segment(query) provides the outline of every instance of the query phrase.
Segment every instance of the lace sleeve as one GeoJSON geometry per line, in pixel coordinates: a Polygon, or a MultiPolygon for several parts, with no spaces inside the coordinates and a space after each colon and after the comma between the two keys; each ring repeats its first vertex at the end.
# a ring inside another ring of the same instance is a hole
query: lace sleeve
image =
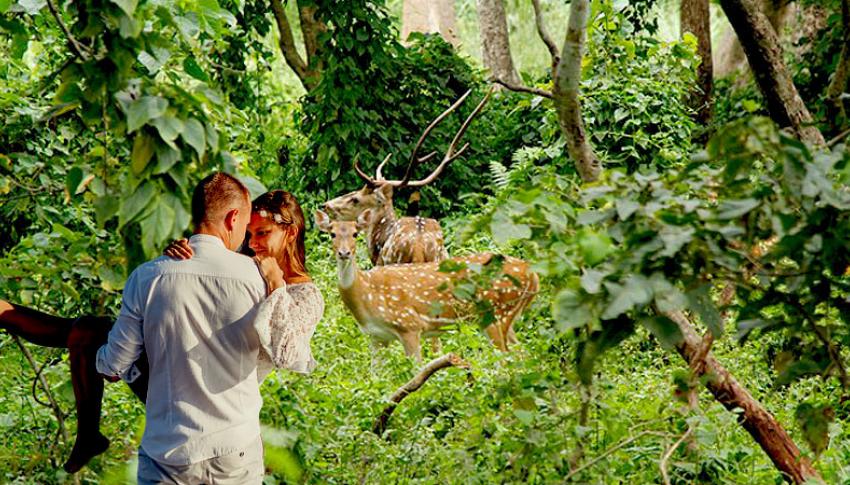
{"type": "Polygon", "coordinates": [[[300,373],[310,373],[316,366],[316,362],[312,355],[310,342],[324,309],[324,301],[318,288],[313,283],[297,284],[278,288],[262,303],[255,319],[255,327],[258,333],[260,344],[260,350],[258,360],[258,377],[261,381],[274,368],[284,368],[300,373]]]}

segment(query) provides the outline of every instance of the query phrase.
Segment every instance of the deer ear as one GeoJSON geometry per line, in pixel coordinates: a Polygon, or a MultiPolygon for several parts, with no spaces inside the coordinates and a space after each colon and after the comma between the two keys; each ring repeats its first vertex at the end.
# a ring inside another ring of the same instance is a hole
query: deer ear
{"type": "Polygon", "coordinates": [[[316,225],[320,231],[325,232],[331,232],[331,222],[330,218],[326,213],[321,210],[316,210],[315,213],[315,217],[314,217],[316,225]]]}
{"type": "Polygon", "coordinates": [[[384,205],[389,201],[391,201],[393,196],[393,187],[390,183],[386,183],[378,187],[375,192],[378,196],[384,205]]]}
{"type": "Polygon", "coordinates": [[[356,226],[358,231],[362,231],[370,225],[372,218],[372,209],[366,209],[357,216],[356,222],[356,226]]]}

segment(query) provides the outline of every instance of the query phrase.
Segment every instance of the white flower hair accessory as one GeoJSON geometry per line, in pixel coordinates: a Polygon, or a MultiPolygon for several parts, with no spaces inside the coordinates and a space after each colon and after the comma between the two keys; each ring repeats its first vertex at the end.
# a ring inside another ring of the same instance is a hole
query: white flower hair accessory
{"type": "MultiPolygon", "coordinates": [[[[281,224],[284,222],[281,214],[276,213],[273,215],[273,219],[276,223],[281,224]]],[[[269,212],[263,209],[262,209],[258,211],[259,215],[264,218],[270,218],[270,216],[269,212]]]]}

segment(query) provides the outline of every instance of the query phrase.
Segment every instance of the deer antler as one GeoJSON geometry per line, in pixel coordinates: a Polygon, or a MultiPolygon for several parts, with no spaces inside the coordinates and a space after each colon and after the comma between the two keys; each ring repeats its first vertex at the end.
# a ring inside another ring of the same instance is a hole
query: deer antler
{"type": "MultiPolygon", "coordinates": [[[[412,172],[414,159],[413,157],[404,178],[400,181],[385,181],[397,187],[411,186],[409,187],[420,187],[428,184],[437,178],[445,167],[452,161],[462,155],[469,146],[466,142],[455,154],[455,149],[459,141],[475,117],[480,113],[493,91],[492,85],[486,94],[473,111],[466,119],[452,141],[441,162],[435,170],[428,176],[424,179],[412,182],[409,182],[409,178],[412,172]]],[[[468,91],[457,102],[433,122],[426,130],[420,138],[419,142],[414,150],[414,156],[425,137],[433,127],[461,103],[468,95],[472,91],[468,91]]],[[[432,157],[434,153],[419,159],[420,163],[432,157]]]]}

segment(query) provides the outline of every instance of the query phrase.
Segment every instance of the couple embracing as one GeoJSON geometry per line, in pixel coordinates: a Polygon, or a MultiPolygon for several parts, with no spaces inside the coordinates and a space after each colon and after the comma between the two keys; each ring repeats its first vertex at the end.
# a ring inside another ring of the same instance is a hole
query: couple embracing
{"type": "Polygon", "coordinates": [[[71,322],[0,301],[0,325],[12,333],[44,345],[43,335],[52,335],[56,347],[64,340],[71,351],[72,372],[78,415],[78,438],[66,468],[77,469],[108,446],[108,440],[98,432],[102,389],[97,373],[112,381],[124,379],[146,403],[146,424],[139,452],[138,483],[237,484],[263,483],[264,466],[259,417],[262,402],[258,384],[275,366],[305,373],[316,367],[308,344],[325,307],[321,295],[305,270],[304,213],[290,193],[272,190],[251,202],[248,190],[237,178],[224,173],[216,173],[202,180],[193,193],[192,214],[195,230],[191,239],[173,243],[163,256],[139,266],[126,281],[120,314],[106,337],[105,321],[81,318],[71,322]],[[245,246],[246,234],[254,259],[237,252],[245,246]]]}

